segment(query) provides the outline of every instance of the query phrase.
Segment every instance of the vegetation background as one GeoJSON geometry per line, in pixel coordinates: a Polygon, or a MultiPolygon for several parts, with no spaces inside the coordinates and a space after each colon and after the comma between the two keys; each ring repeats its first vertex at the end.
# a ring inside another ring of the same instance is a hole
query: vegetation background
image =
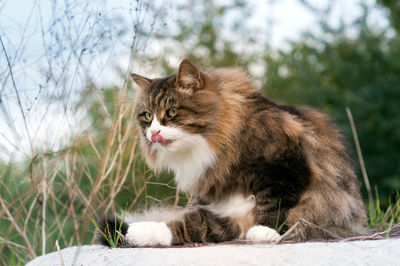
{"type": "MultiPolygon", "coordinates": [[[[354,157],[361,181],[361,175],[346,107],[350,108],[354,119],[367,172],[373,191],[373,203],[369,202],[369,226],[375,228],[390,227],[399,222],[400,204],[398,192],[400,188],[400,2],[396,0],[359,1],[360,13],[351,21],[346,20],[346,14],[339,15],[339,21],[329,21],[337,1],[320,1],[292,0],[307,8],[319,21],[314,28],[302,33],[300,38],[287,42],[283,48],[274,48],[271,43],[273,21],[265,20],[266,27],[257,28],[250,21],[255,8],[251,1],[239,0],[222,1],[194,0],[176,2],[132,0],[128,8],[109,8],[107,4],[89,5],[89,1],[35,1],[28,13],[26,23],[18,26],[20,34],[18,39],[13,38],[6,20],[6,2],[0,3],[0,139],[0,265],[23,264],[36,256],[56,250],[56,240],[61,248],[92,243],[94,227],[90,221],[105,212],[136,211],[157,204],[185,205],[192,197],[176,190],[171,174],[164,173],[157,177],[146,167],[138,149],[138,138],[134,119],[135,91],[128,74],[133,70],[152,77],[174,73],[179,61],[186,57],[201,67],[243,67],[250,73],[264,94],[277,102],[313,106],[333,116],[354,151],[354,157]],[[29,57],[31,43],[38,43],[43,49],[29,57]],[[51,15],[45,17],[46,9],[51,15]]],[[[366,186],[361,188],[367,200],[366,186]]],[[[270,0],[267,7],[277,4],[270,0]]]]}

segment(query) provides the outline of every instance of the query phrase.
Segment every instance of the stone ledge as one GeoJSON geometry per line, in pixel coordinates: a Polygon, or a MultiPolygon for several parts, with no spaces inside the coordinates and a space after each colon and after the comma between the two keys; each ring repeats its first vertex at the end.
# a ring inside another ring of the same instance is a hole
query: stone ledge
{"type": "MultiPolygon", "coordinates": [[[[109,248],[98,245],[65,248],[61,252],[65,265],[95,265],[99,266],[114,265],[200,265],[301,265],[309,266],[314,265],[334,266],[343,265],[383,265],[387,266],[394,265],[400,265],[400,239],[387,239],[383,240],[374,240],[343,242],[320,242],[289,244],[270,245],[266,244],[242,245],[226,245],[222,244],[190,248],[132,248],[128,249],[118,248],[109,248]]],[[[60,257],[57,251],[34,259],[26,265],[28,266],[61,265],[60,257]]]]}

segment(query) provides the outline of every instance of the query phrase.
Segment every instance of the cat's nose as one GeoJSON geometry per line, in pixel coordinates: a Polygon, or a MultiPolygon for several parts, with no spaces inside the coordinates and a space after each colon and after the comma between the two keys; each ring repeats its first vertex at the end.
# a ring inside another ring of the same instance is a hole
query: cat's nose
{"type": "Polygon", "coordinates": [[[153,129],[151,130],[150,131],[151,135],[159,135],[159,134],[161,130],[159,129],[153,129]]]}

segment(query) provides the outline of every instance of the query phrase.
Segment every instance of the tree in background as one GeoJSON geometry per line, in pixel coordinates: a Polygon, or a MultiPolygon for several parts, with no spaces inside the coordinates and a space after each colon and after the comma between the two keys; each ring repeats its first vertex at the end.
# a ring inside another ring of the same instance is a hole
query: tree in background
{"type": "MultiPolygon", "coordinates": [[[[245,26],[252,9],[243,1],[235,1],[231,4],[213,4],[207,0],[203,1],[191,1],[186,5],[179,6],[184,18],[190,16],[193,20],[179,20],[173,35],[158,36],[158,38],[173,40],[172,45],[166,45],[165,54],[172,54],[181,58],[187,57],[203,67],[236,66],[245,67],[250,73],[253,67],[263,71],[257,78],[265,95],[281,103],[314,106],[333,116],[353,148],[353,139],[345,109],[349,107],[353,114],[357,127],[362,150],[372,186],[377,186],[381,194],[385,197],[390,193],[400,189],[400,166],[398,158],[400,147],[400,40],[399,36],[400,22],[400,5],[398,1],[382,0],[371,9],[385,8],[387,17],[391,24],[386,29],[372,25],[369,21],[370,8],[362,6],[363,14],[350,25],[342,23],[336,27],[332,26],[325,22],[325,17],[330,10],[324,10],[319,27],[321,33],[305,32],[300,40],[290,42],[288,49],[272,50],[263,35],[245,26]],[[235,14],[230,28],[227,18],[231,18],[235,14]],[[225,32],[229,28],[229,37],[225,32]]],[[[164,56],[161,60],[165,73],[172,73],[176,70],[170,64],[169,56],[164,56]]],[[[300,1],[315,11],[307,1],[300,1]]]]}
{"type": "Polygon", "coordinates": [[[372,185],[378,186],[380,192],[386,195],[391,192],[400,189],[400,166],[398,158],[398,153],[400,149],[400,62],[400,39],[399,33],[392,35],[392,30],[400,27],[396,19],[400,13],[400,9],[391,8],[390,16],[392,24],[391,28],[380,29],[368,23],[369,10],[364,7],[362,16],[354,22],[352,35],[346,33],[349,26],[341,25],[336,28],[322,23],[323,34],[306,33],[300,41],[292,42],[288,51],[281,51],[277,54],[264,56],[267,66],[263,82],[263,89],[271,98],[280,99],[291,104],[305,104],[315,106],[332,115],[349,140],[352,140],[348,119],[344,108],[349,107],[352,111],[355,119],[366,165],[372,185]]]}

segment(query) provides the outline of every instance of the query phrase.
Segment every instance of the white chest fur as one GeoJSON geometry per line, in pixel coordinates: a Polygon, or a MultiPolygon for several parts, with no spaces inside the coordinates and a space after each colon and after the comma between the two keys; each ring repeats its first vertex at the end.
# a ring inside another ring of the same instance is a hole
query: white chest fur
{"type": "Polygon", "coordinates": [[[175,173],[175,180],[180,191],[191,192],[197,182],[209,167],[213,165],[215,161],[215,154],[203,137],[199,136],[191,136],[190,139],[185,140],[187,146],[186,149],[180,149],[176,151],[173,151],[165,149],[160,149],[157,151],[156,168],[160,170],[163,169],[167,169],[175,173]]]}
{"type": "Polygon", "coordinates": [[[175,180],[179,189],[186,192],[193,192],[193,190],[198,181],[209,167],[213,166],[216,160],[216,156],[214,151],[208,144],[204,137],[200,135],[190,134],[178,128],[160,126],[155,123],[158,127],[164,137],[173,141],[167,145],[156,143],[152,144],[152,152],[156,154],[156,159],[154,167],[156,171],[165,170],[169,170],[175,173],[175,180]]]}
{"type": "Polygon", "coordinates": [[[217,202],[212,203],[207,206],[208,209],[218,215],[224,217],[239,217],[246,216],[255,206],[255,198],[253,194],[247,197],[241,194],[233,194],[225,199],[217,202]]]}

